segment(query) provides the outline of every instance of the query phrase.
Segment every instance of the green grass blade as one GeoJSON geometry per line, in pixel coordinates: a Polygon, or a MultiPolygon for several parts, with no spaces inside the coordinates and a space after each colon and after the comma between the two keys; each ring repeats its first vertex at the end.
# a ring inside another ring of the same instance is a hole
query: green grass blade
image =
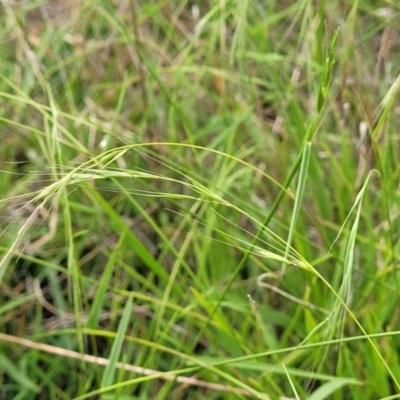
{"type": "Polygon", "coordinates": [[[101,388],[105,388],[113,384],[116,370],[116,365],[120,357],[127,329],[128,329],[130,319],[132,315],[133,296],[129,296],[123,312],[121,320],[119,324],[118,330],[114,340],[109,358],[109,363],[106,367],[103,374],[101,382],[101,388]]]}
{"type": "MultiPolygon", "coordinates": [[[[139,240],[133,232],[129,229],[116,212],[95,189],[88,188],[88,193],[95,203],[98,203],[110,218],[112,222],[112,227],[116,232],[117,234],[122,231],[126,231],[126,238],[127,242],[135,251],[140,258],[148,265],[151,270],[165,282],[169,282],[169,276],[161,265],[154,258],[143,244],[139,240]]],[[[174,289],[182,293],[181,289],[174,287],[174,289]]]]}
{"type": "Polygon", "coordinates": [[[7,357],[3,354],[0,354],[0,367],[3,373],[6,373],[11,379],[19,384],[24,388],[29,389],[29,391],[33,391],[35,393],[39,393],[42,389],[32,381],[26,374],[23,370],[16,365],[7,357]]]}
{"type": "Polygon", "coordinates": [[[323,400],[329,398],[333,398],[329,396],[332,396],[334,392],[348,384],[348,382],[344,379],[337,378],[333,380],[324,384],[312,393],[307,399],[308,400],[323,400]]]}
{"type": "Polygon", "coordinates": [[[118,243],[114,248],[109,258],[107,263],[103,274],[100,279],[100,283],[97,289],[95,297],[89,313],[87,324],[87,328],[91,329],[95,329],[98,327],[99,319],[101,313],[103,309],[106,293],[110,284],[110,279],[115,267],[115,265],[119,257],[120,257],[122,248],[125,242],[126,230],[121,236],[118,243]]]}
{"type": "MultiPolygon", "coordinates": [[[[301,207],[301,204],[304,193],[306,180],[307,179],[309,162],[310,159],[311,143],[307,142],[304,147],[302,160],[299,173],[299,178],[297,188],[295,195],[294,207],[293,207],[291,220],[290,222],[288,238],[286,242],[286,246],[284,256],[287,259],[289,255],[296,224],[301,207]]],[[[285,275],[286,264],[283,264],[282,269],[282,275],[285,275]]]]}

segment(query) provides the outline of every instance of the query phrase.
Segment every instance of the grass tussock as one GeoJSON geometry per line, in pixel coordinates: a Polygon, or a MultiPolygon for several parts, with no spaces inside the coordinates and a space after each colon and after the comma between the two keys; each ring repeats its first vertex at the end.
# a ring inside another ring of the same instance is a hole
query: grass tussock
{"type": "Polygon", "coordinates": [[[400,398],[399,337],[399,248],[400,108],[398,97],[400,82],[400,9],[396,2],[341,0],[327,2],[232,0],[210,1],[99,1],[1,1],[0,6],[0,136],[0,398],[5,399],[353,399],[400,398]]]}

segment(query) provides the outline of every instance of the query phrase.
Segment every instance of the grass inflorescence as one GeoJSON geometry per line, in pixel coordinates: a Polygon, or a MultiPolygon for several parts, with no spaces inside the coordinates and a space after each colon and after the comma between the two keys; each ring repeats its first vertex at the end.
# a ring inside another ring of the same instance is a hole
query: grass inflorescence
{"type": "Polygon", "coordinates": [[[44,1],[0,2],[0,137],[0,399],[312,399],[400,399],[399,334],[399,229],[400,127],[398,94],[400,83],[400,7],[394,1],[258,1],[254,0],[172,1],[44,1]]]}

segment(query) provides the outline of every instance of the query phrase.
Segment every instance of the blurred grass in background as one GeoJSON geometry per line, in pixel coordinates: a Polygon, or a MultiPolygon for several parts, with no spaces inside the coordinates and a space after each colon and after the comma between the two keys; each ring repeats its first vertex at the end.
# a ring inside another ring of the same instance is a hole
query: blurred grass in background
{"type": "Polygon", "coordinates": [[[238,398],[305,399],[368,399],[400,397],[398,277],[399,243],[400,107],[397,94],[400,81],[400,6],[394,1],[258,1],[254,0],[166,1],[3,1],[0,7],[0,166],[0,253],[0,399],[234,399],[238,398]]]}

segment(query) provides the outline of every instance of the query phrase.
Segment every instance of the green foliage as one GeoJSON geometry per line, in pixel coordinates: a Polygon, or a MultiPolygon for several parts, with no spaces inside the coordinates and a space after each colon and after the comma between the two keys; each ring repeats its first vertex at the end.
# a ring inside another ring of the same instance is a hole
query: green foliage
{"type": "Polygon", "coordinates": [[[398,293],[400,140],[399,127],[400,6],[383,1],[261,1],[253,0],[76,2],[51,0],[47,5],[37,1],[0,4],[0,28],[0,166],[0,399],[244,399],[368,399],[400,397],[398,293]]]}

